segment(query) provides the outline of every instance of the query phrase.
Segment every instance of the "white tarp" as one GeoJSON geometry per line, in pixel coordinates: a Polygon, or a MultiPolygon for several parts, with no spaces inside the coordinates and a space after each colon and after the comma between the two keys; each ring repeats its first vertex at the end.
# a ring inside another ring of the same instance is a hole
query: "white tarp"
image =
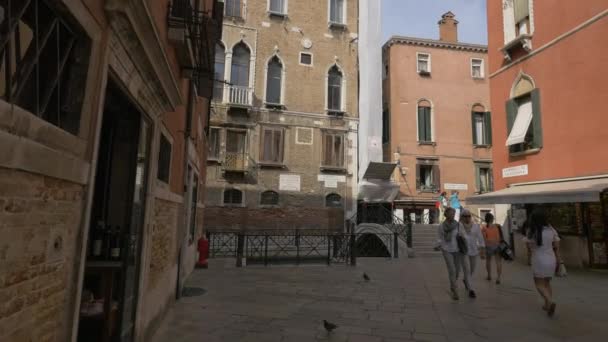
{"type": "Polygon", "coordinates": [[[381,1],[359,0],[359,68],[360,84],[359,103],[359,172],[358,179],[362,180],[370,161],[382,162],[382,62],[381,1]]]}
{"type": "Polygon", "coordinates": [[[365,179],[359,182],[359,199],[368,202],[392,202],[395,200],[399,193],[400,188],[399,184],[384,180],[365,179]]]}
{"type": "Polygon", "coordinates": [[[519,106],[516,118],[510,133],[506,142],[506,146],[523,143],[529,127],[533,117],[532,105],[531,101],[529,101],[524,103],[519,106]]]}

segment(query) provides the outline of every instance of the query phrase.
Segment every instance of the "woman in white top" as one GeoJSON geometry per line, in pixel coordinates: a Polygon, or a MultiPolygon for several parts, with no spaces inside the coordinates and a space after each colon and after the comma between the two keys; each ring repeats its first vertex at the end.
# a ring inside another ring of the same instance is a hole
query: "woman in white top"
{"type": "Polygon", "coordinates": [[[560,260],[559,253],[559,244],[560,238],[555,230],[547,221],[546,215],[541,209],[537,209],[532,212],[530,217],[528,233],[524,240],[527,246],[528,252],[528,264],[531,264],[532,268],[535,285],[537,290],[544,300],[543,310],[545,310],[549,316],[554,316],[556,305],[552,297],[552,290],[550,282],[556,271],[557,265],[557,260],[560,260]]]}
{"type": "Polygon", "coordinates": [[[467,256],[469,260],[470,275],[473,276],[477,262],[477,257],[479,256],[483,259],[485,259],[485,240],[482,234],[480,225],[473,222],[471,212],[467,209],[463,209],[461,216],[461,222],[464,228],[464,235],[467,241],[468,250],[467,252],[467,256]]]}

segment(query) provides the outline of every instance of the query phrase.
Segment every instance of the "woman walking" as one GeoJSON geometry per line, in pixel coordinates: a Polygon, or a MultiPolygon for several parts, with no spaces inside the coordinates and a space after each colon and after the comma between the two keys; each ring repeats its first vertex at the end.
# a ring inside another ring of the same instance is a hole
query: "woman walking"
{"type": "Polygon", "coordinates": [[[467,255],[470,271],[470,276],[472,277],[476,268],[477,262],[477,258],[485,259],[485,241],[481,231],[481,228],[479,224],[473,222],[471,212],[467,209],[463,209],[461,215],[461,220],[464,230],[464,235],[467,241],[468,250],[467,255]]]}
{"type": "Polygon", "coordinates": [[[454,219],[455,213],[455,208],[448,207],[445,211],[445,216],[446,220],[438,227],[438,245],[436,248],[442,251],[447,267],[450,283],[451,296],[454,301],[459,299],[457,291],[457,270],[462,269],[464,274],[464,282],[470,298],[475,298],[476,296],[469,279],[470,273],[468,262],[465,255],[466,251],[464,253],[460,250],[458,241],[457,240],[459,235],[463,240],[464,238],[460,223],[454,219]]]}
{"type": "Polygon", "coordinates": [[[554,315],[556,306],[552,296],[551,280],[556,271],[557,265],[557,260],[560,260],[559,251],[559,243],[560,239],[556,231],[547,221],[546,216],[542,210],[537,209],[532,212],[529,222],[529,229],[527,235],[524,239],[528,250],[528,263],[532,266],[534,282],[537,290],[544,300],[543,310],[545,310],[550,317],[554,315]]]}
{"type": "Polygon", "coordinates": [[[499,246],[502,239],[502,235],[501,226],[497,224],[494,224],[494,215],[488,212],[484,217],[485,225],[482,230],[482,232],[485,242],[486,265],[487,275],[486,279],[491,282],[492,278],[492,259],[495,260],[497,275],[496,280],[496,284],[501,284],[502,268],[502,258],[500,254],[499,246]]]}

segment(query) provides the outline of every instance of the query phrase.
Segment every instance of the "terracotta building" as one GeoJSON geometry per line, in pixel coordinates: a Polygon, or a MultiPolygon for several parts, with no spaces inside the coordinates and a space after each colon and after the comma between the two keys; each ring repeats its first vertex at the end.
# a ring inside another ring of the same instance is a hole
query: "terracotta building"
{"type": "MultiPolygon", "coordinates": [[[[492,136],[487,64],[487,46],[462,43],[457,40],[457,22],[453,13],[449,12],[442,16],[439,22],[440,40],[393,36],[383,47],[384,81],[383,149],[385,162],[399,162],[399,167],[393,178],[401,185],[400,195],[394,202],[395,209],[403,209],[406,215],[415,215],[416,222],[433,223],[439,219],[434,206],[441,192],[446,191],[449,197],[453,191],[458,191],[463,205],[468,206],[464,199],[471,195],[492,190],[492,136]]],[[[492,206],[472,206],[474,213],[481,216],[493,210],[492,206]]]]}
{"type": "Polygon", "coordinates": [[[471,199],[478,203],[492,203],[513,204],[511,212],[511,229],[521,229],[530,211],[540,206],[548,213],[550,221],[562,236],[563,255],[567,264],[579,266],[608,267],[608,251],[606,247],[608,234],[608,207],[604,190],[608,187],[608,164],[602,154],[608,147],[608,134],[604,129],[608,122],[605,111],[608,69],[608,45],[602,43],[608,31],[608,3],[603,0],[592,0],[582,3],[529,0],[488,1],[489,73],[493,110],[492,121],[494,144],[494,179],[497,192],[471,199]]]}
{"type": "Polygon", "coordinates": [[[216,47],[214,100],[212,106],[210,138],[211,151],[207,160],[207,194],[205,202],[206,230],[323,229],[342,230],[345,215],[351,215],[356,205],[358,108],[357,103],[357,28],[358,6],[355,0],[322,0],[300,1],[274,0],[226,0],[222,42],[216,47]]]}
{"type": "Polygon", "coordinates": [[[50,1],[0,0],[0,53],[0,337],[0,341],[148,341],[156,321],[161,319],[195,263],[196,241],[201,235],[208,134],[208,114],[211,95],[214,48],[221,35],[222,4],[213,0],[190,1],[146,0],[80,0],[50,1]]]}

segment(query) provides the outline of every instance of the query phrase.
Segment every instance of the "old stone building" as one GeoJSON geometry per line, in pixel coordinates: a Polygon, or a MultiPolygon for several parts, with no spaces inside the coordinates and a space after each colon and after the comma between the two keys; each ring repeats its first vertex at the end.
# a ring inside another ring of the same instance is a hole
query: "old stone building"
{"type": "Polygon", "coordinates": [[[195,263],[196,241],[200,236],[202,223],[209,106],[211,96],[214,47],[221,33],[222,3],[214,0],[6,0],[0,2],[0,62],[0,341],[148,341],[156,321],[161,319],[195,263]]]}
{"type": "Polygon", "coordinates": [[[358,5],[356,0],[321,0],[299,1],[277,0],[226,0],[222,42],[216,47],[214,100],[212,106],[210,138],[210,153],[207,162],[206,230],[240,229],[342,229],[345,215],[352,215],[356,208],[358,94],[357,75],[357,29],[358,5]]]}
{"type": "MultiPolygon", "coordinates": [[[[394,201],[395,208],[403,210],[408,215],[415,215],[416,221],[424,223],[437,222],[439,218],[435,209],[435,204],[441,192],[445,191],[449,197],[453,191],[458,191],[460,200],[466,205],[466,198],[470,195],[492,191],[492,135],[487,66],[487,46],[459,42],[457,36],[457,21],[453,13],[447,12],[438,20],[440,40],[394,36],[383,47],[384,81],[383,91],[384,111],[384,127],[383,131],[384,161],[399,163],[399,169],[394,176],[401,186],[400,196],[394,201]]],[[[486,205],[470,207],[480,217],[494,208],[486,205]]]]}

